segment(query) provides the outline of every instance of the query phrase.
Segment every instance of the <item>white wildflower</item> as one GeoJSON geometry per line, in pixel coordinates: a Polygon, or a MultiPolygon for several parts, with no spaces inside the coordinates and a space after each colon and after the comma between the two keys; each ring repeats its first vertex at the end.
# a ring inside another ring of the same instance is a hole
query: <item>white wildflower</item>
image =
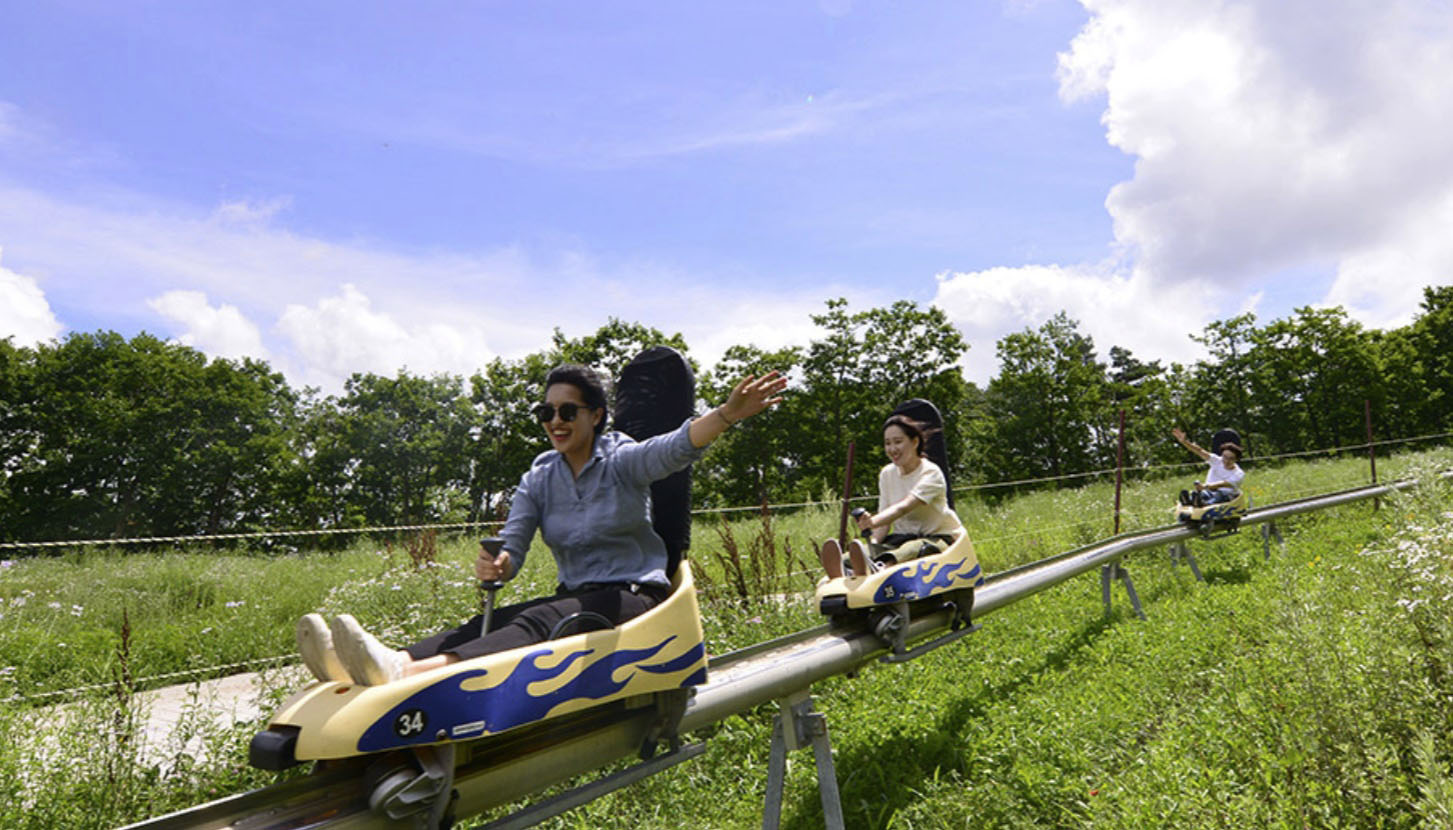
{"type": "Polygon", "coordinates": [[[71,614],[78,617],[82,615],[84,611],[84,607],[80,605],[73,604],[71,608],[71,614]]]}

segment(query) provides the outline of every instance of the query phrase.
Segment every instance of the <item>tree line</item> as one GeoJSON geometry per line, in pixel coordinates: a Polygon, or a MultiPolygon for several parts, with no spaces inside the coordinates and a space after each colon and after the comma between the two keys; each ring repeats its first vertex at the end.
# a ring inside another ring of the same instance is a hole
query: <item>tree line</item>
{"type": "MultiPolygon", "coordinates": [[[[145,333],[127,339],[114,332],[77,333],[30,348],[0,339],[0,542],[165,536],[491,520],[502,516],[516,480],[548,442],[528,411],[548,367],[567,360],[593,366],[613,377],[642,348],[665,343],[691,356],[683,337],[614,318],[591,335],[572,339],[555,330],[548,348],[517,360],[494,359],[471,376],[355,373],[337,395],[292,387],[264,361],[216,359],[145,333]]],[[[1203,436],[1222,425],[1236,427],[1256,455],[1362,443],[1364,401],[1371,401],[1381,436],[1421,435],[1453,430],[1453,286],[1426,288],[1418,316],[1407,326],[1387,331],[1364,328],[1339,308],[1300,308],[1288,317],[1260,325],[1251,313],[1212,323],[1193,336],[1203,355],[1190,365],[1144,361],[1116,345],[1101,359],[1092,340],[1064,312],[996,343],[999,372],[983,389],[965,379],[960,368],[969,347],[941,310],[907,301],[861,311],[836,298],[811,318],[817,333],[806,346],[771,350],[736,345],[706,371],[693,362],[702,401],[718,402],[741,375],[779,369],[794,379],[784,404],[727,432],[695,467],[694,503],[705,507],[813,500],[839,492],[848,441],[856,441],[860,471],[877,469],[881,421],[897,402],[917,396],[941,408],[956,484],[1064,476],[1115,466],[1118,412],[1126,411],[1127,466],[1188,461],[1167,435],[1176,424],[1203,436]]],[[[857,475],[856,494],[871,493],[876,475],[857,475]]]]}

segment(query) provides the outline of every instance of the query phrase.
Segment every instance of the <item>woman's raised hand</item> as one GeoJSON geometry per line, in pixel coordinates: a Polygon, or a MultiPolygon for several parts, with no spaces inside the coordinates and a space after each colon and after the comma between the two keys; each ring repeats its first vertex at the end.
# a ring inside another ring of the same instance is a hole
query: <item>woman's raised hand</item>
{"type": "Polygon", "coordinates": [[[787,379],[774,369],[760,377],[749,375],[742,379],[733,389],[726,402],[719,407],[722,413],[731,423],[757,414],[769,407],[778,403],[783,399],[780,394],[786,387],[787,379]]]}

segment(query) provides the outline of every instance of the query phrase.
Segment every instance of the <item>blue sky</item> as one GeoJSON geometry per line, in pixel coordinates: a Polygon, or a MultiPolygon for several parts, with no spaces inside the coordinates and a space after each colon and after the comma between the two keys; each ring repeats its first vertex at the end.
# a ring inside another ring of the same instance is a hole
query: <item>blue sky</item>
{"type": "Polygon", "coordinates": [[[614,316],[681,333],[708,365],[730,344],[802,345],[815,334],[807,316],[837,295],[861,309],[905,298],[941,306],[972,344],[964,368],[980,383],[995,374],[995,340],[1066,309],[1100,347],[1127,346],[1146,359],[1194,360],[1190,332],[1245,309],[1272,320],[1303,304],[1341,304],[1368,326],[1402,325],[1415,313],[1420,286],[1453,280],[1453,131],[1453,13],[1446,2],[1132,0],[876,3],[853,0],[754,3],[9,3],[0,39],[0,335],[26,343],[97,328],[158,333],[220,356],[263,356],[296,382],[336,389],[351,371],[470,371],[495,355],[514,357],[545,347],[553,328],[584,335],[614,316]]]}

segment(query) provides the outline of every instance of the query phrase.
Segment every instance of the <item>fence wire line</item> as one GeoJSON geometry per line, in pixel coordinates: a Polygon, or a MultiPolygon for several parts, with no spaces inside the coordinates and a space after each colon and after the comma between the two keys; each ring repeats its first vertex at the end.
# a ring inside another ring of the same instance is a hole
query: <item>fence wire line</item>
{"type": "MultiPolygon", "coordinates": [[[[239,533],[37,542],[0,542],[0,550],[192,542],[370,533],[427,530],[447,530],[503,526],[503,520],[490,521],[300,530],[266,531],[239,533]]],[[[1265,461],[1319,455],[1329,455],[1349,451],[1451,437],[1453,431],[1429,435],[1369,442],[1338,447],[1264,456],[1247,456],[1247,461],[1265,461]]],[[[693,515],[723,514],[737,512],[758,512],[820,506],[835,506],[844,502],[866,502],[876,498],[870,495],[840,499],[716,508],[702,508],[691,511],[693,515]]],[[[955,493],[1096,477],[1116,472],[1116,467],[1087,472],[953,487],[955,493]]],[[[1123,468],[1124,473],[1198,467],[1204,462],[1185,462],[1123,468]]]]}
{"type": "Polygon", "coordinates": [[[213,541],[298,536],[312,536],[421,530],[446,530],[501,526],[505,523],[499,520],[436,524],[426,524],[302,530],[263,531],[240,533],[192,535],[34,542],[0,542],[0,549],[143,544],[172,542],[213,541]]]}
{"type": "MultiPolygon", "coordinates": [[[[261,658],[224,665],[183,670],[140,678],[131,681],[132,686],[165,680],[172,680],[241,669],[251,669],[264,666],[296,663],[300,659],[296,654],[261,658]]],[[[90,691],[116,689],[116,681],[21,695],[14,695],[0,700],[4,703],[31,701],[63,697],[74,697],[90,691]]]]}
{"type": "MultiPolygon", "coordinates": [[[[148,684],[158,681],[214,675],[238,669],[248,670],[259,667],[295,664],[299,658],[295,655],[279,655],[224,665],[204,667],[161,674],[135,679],[134,684],[148,684]]],[[[1088,527],[1092,528],[1103,519],[1098,518],[1050,526],[1039,526],[1021,531],[974,537],[977,546],[991,546],[995,543],[1008,542],[1028,536],[1051,534],[1058,531],[1077,530],[1088,527]]],[[[114,688],[115,683],[100,683],[83,686],[24,695],[13,695],[0,701],[5,703],[24,702],[65,697],[75,697],[87,692],[114,688]]],[[[741,599],[731,584],[721,583],[701,587],[700,592],[707,600],[718,595],[727,599],[741,599]]],[[[799,577],[811,578],[818,573],[812,570],[787,570],[777,577],[787,584],[799,577]]],[[[1277,493],[1278,497],[1291,500],[1324,492],[1319,489],[1300,489],[1277,493]]],[[[1135,510],[1121,510],[1122,517],[1143,518],[1164,512],[1156,507],[1135,510]]],[[[1351,478],[1335,482],[1340,485],[1362,483],[1351,478]]]]}

